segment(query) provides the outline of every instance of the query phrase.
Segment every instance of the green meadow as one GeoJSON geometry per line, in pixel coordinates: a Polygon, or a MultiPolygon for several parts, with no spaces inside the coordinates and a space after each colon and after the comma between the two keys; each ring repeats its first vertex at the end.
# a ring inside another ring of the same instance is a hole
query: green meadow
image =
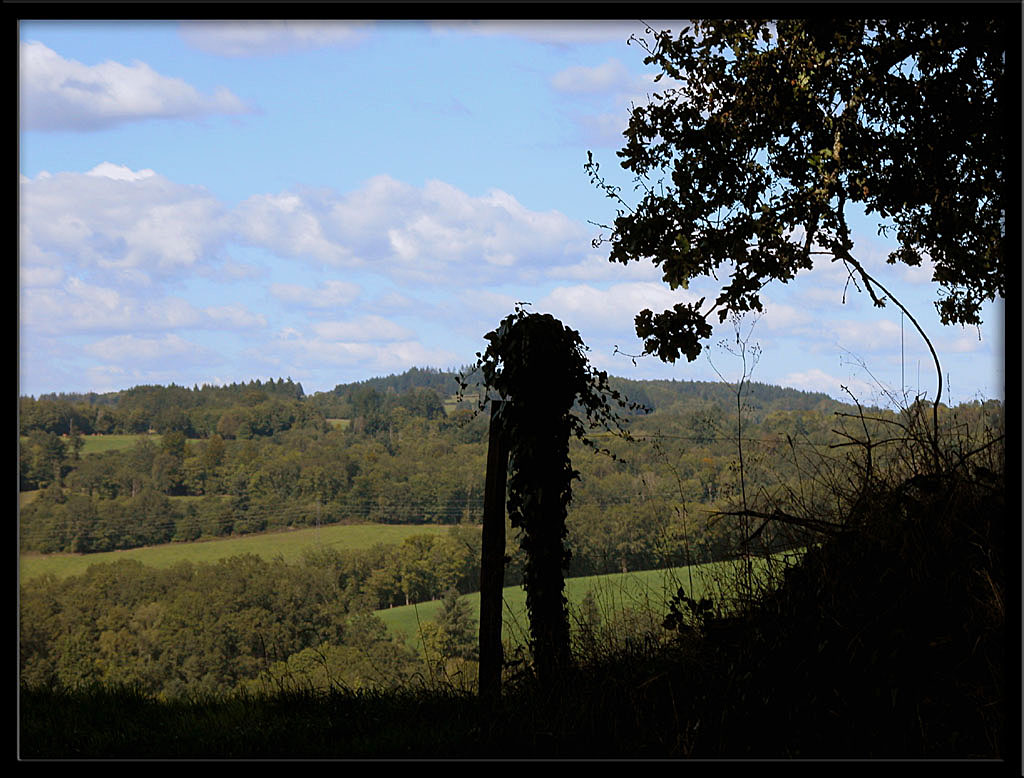
{"type": "Polygon", "coordinates": [[[253,554],[267,558],[281,556],[287,561],[298,560],[305,549],[319,545],[358,549],[369,548],[378,543],[394,545],[415,534],[443,534],[451,528],[447,525],[408,525],[354,524],[295,529],[255,535],[186,543],[177,543],[92,554],[21,554],[20,559],[20,579],[24,580],[48,573],[61,577],[83,573],[90,565],[122,559],[136,559],[147,566],[165,568],[184,560],[195,562],[215,562],[222,558],[245,554],[253,554]]]}
{"type": "Polygon", "coordinates": [[[158,446],[163,438],[161,434],[112,434],[83,436],[84,444],[81,453],[85,454],[100,453],[112,450],[122,450],[132,448],[139,440],[147,440],[158,446]]]}
{"type": "MultiPolygon", "coordinates": [[[[139,440],[148,440],[154,444],[159,445],[163,436],[155,433],[149,434],[144,433],[140,434],[98,434],[82,436],[83,445],[80,453],[84,455],[114,450],[123,450],[132,448],[139,440]]],[[[28,442],[28,436],[19,436],[22,444],[28,442]]]]}
{"type": "MultiPolygon", "coordinates": [[[[719,603],[731,591],[738,576],[738,561],[723,561],[667,569],[571,578],[565,580],[565,594],[572,614],[576,613],[589,592],[602,618],[631,611],[636,614],[656,614],[660,617],[668,614],[668,603],[681,587],[694,599],[708,597],[719,603]]],[[[375,611],[390,631],[404,637],[410,646],[418,649],[420,624],[436,620],[442,606],[441,599],[428,602],[375,611]]],[[[525,590],[521,585],[503,588],[503,638],[513,644],[526,644],[529,630],[525,590]]],[[[479,593],[471,593],[460,598],[469,604],[473,618],[479,620],[479,593]]],[[[780,562],[791,565],[798,557],[797,552],[787,552],[775,558],[780,562]]],[[[767,573],[764,560],[755,560],[758,566],[756,574],[767,573]]]]}

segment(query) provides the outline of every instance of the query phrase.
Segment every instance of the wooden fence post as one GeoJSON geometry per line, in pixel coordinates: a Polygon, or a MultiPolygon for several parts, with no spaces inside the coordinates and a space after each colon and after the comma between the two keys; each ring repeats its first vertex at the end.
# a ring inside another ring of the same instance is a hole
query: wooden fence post
{"type": "Polygon", "coordinates": [[[503,405],[502,401],[492,400],[491,404],[483,515],[480,581],[479,662],[478,686],[480,696],[496,699],[500,696],[503,653],[501,640],[502,624],[502,592],[504,576],[506,484],[508,459],[508,443],[502,431],[499,411],[503,405]]]}

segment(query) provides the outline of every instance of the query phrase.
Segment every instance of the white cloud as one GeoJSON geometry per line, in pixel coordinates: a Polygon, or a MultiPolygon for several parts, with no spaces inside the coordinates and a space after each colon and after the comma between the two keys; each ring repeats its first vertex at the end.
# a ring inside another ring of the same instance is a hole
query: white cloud
{"type": "Polygon", "coordinates": [[[108,162],[103,162],[96,166],[85,174],[87,175],[103,177],[121,181],[136,181],[145,179],[154,176],[155,172],[150,169],[145,169],[137,171],[132,171],[129,167],[108,162]]]}
{"type": "Polygon", "coordinates": [[[158,338],[146,338],[133,335],[118,335],[86,345],[84,351],[107,361],[117,363],[159,362],[170,358],[188,355],[191,360],[204,350],[197,344],[185,340],[175,334],[166,334],[158,338]]]}
{"type": "Polygon", "coordinates": [[[640,73],[633,71],[619,59],[611,58],[600,64],[588,66],[572,66],[556,73],[550,80],[552,88],[570,98],[570,111],[584,138],[589,144],[607,146],[621,146],[623,142],[622,134],[628,125],[632,108],[650,103],[680,83],[664,77],[656,84],[654,72],[640,73]]]}
{"type": "Polygon", "coordinates": [[[583,139],[593,145],[610,147],[619,146],[623,143],[623,133],[629,125],[629,113],[627,107],[623,106],[616,112],[586,113],[577,115],[575,119],[582,132],[583,139]]]}
{"type": "MultiPolygon", "coordinates": [[[[505,191],[495,189],[477,197],[436,179],[416,188],[385,176],[376,177],[355,191],[303,190],[250,196],[231,211],[203,188],[180,185],[151,170],[136,170],[106,161],[86,173],[65,173],[22,180],[20,204],[20,264],[62,266],[72,272],[86,268],[107,272],[108,281],[126,286],[148,285],[156,278],[171,279],[188,270],[209,275],[213,264],[225,261],[225,273],[237,266],[223,255],[230,241],[330,268],[358,268],[405,282],[458,286],[557,277],[557,268],[578,266],[591,252],[589,230],[556,210],[532,211],[505,191]]],[[[306,300],[314,308],[350,301],[353,288],[330,283],[306,300]]],[[[296,290],[284,284],[271,290],[281,300],[297,302],[296,290]]]]}
{"type": "Polygon", "coordinates": [[[789,373],[780,380],[780,385],[808,391],[822,392],[838,399],[849,400],[849,396],[842,390],[844,386],[862,401],[877,394],[879,390],[876,385],[852,376],[843,378],[829,374],[818,368],[812,368],[806,371],[789,373]]]}
{"type": "Polygon", "coordinates": [[[456,292],[454,308],[465,316],[450,316],[454,323],[471,322],[463,325],[468,333],[476,337],[493,328],[499,320],[511,313],[517,302],[527,302],[513,295],[494,292],[486,289],[464,289],[456,292]]]}
{"type": "Polygon", "coordinates": [[[363,40],[371,27],[367,22],[331,20],[241,20],[237,21],[184,21],[179,27],[180,35],[190,46],[210,54],[235,58],[273,55],[340,45],[352,45],[363,40]]]}
{"type": "MultiPolygon", "coordinates": [[[[827,311],[834,310],[836,306],[842,304],[844,299],[844,290],[842,280],[838,281],[838,285],[814,283],[820,279],[813,279],[806,275],[801,275],[792,283],[793,291],[789,297],[799,300],[807,309],[814,310],[823,309],[827,311]]],[[[846,292],[845,299],[848,306],[858,300],[855,289],[851,286],[846,292]]]]}
{"type": "Polygon", "coordinates": [[[84,174],[67,172],[25,181],[20,186],[21,262],[45,260],[47,264],[64,263],[67,268],[86,267],[108,269],[133,283],[147,283],[151,274],[170,275],[215,257],[225,237],[223,206],[204,189],[179,185],[150,170],[135,171],[106,161],[84,174]]]}
{"type": "Polygon", "coordinates": [[[77,61],[65,59],[42,43],[30,41],[19,44],[19,94],[21,127],[26,130],[97,130],[130,121],[160,118],[193,118],[214,114],[238,114],[248,112],[249,108],[236,96],[224,88],[217,89],[212,96],[204,95],[181,79],[161,75],[145,63],[137,61],[129,65],[109,61],[90,66],[77,61]]]}
{"type": "Polygon", "coordinates": [[[590,254],[575,264],[555,266],[548,269],[546,275],[551,278],[562,280],[587,281],[593,282],[621,280],[638,281],[657,281],[663,276],[656,266],[648,262],[631,262],[625,265],[617,262],[611,262],[605,254],[590,254]]]}
{"type": "Polygon", "coordinates": [[[594,93],[626,93],[643,92],[653,84],[653,76],[633,74],[619,59],[612,58],[597,66],[573,66],[556,73],[551,79],[551,84],[556,90],[569,93],[589,94],[594,93]]]}
{"type": "MultiPolygon", "coordinates": [[[[267,326],[265,317],[248,311],[243,305],[231,304],[200,309],[186,299],[172,296],[153,299],[149,293],[137,296],[105,286],[90,283],[71,275],[59,287],[51,283],[27,284],[22,280],[20,302],[20,317],[23,326],[39,334],[63,335],[92,332],[130,333],[186,329],[248,329],[267,326]]],[[[36,271],[40,280],[53,281],[42,277],[43,271],[36,271]]]]}
{"type": "Polygon", "coordinates": [[[818,326],[813,318],[806,310],[763,298],[764,313],[759,319],[759,328],[777,332],[784,336],[793,333],[806,334],[809,325],[818,326]]]}
{"type": "Polygon", "coordinates": [[[336,280],[327,280],[316,289],[301,285],[276,283],[270,286],[270,293],[283,302],[316,308],[327,308],[344,306],[354,301],[358,296],[361,290],[357,284],[336,280]]]}
{"type": "Polygon", "coordinates": [[[56,268],[41,266],[20,267],[19,278],[19,284],[21,288],[32,287],[49,287],[57,285],[64,277],[64,273],[60,268],[56,268]]]}
{"type": "Polygon", "coordinates": [[[69,277],[62,288],[42,287],[22,287],[19,312],[22,326],[43,334],[63,334],[86,331],[123,329],[125,323],[137,318],[137,308],[126,300],[115,290],[86,283],[75,277],[69,277]]]}
{"type": "Polygon", "coordinates": [[[604,290],[587,284],[558,287],[538,302],[534,309],[540,312],[549,311],[574,329],[585,330],[589,333],[626,338],[635,336],[634,319],[641,310],[648,309],[658,313],[671,308],[676,304],[696,302],[701,297],[690,290],[671,291],[666,285],[654,282],[629,282],[613,285],[604,290]]]}
{"type": "Polygon", "coordinates": [[[150,328],[160,329],[173,328],[185,328],[204,324],[202,312],[185,299],[174,297],[169,297],[158,300],[145,300],[139,307],[142,321],[147,322],[150,328]]]}
{"type": "Polygon", "coordinates": [[[242,306],[238,305],[226,305],[205,308],[205,313],[214,323],[227,327],[246,329],[267,326],[266,316],[251,313],[242,306]]]}
{"type": "Polygon", "coordinates": [[[667,285],[655,282],[627,282],[613,285],[604,290],[588,285],[561,287],[554,290],[545,300],[554,303],[561,303],[571,310],[586,311],[600,318],[611,316],[628,314],[632,317],[637,311],[646,308],[659,312],[682,302],[688,303],[697,301],[700,297],[691,290],[670,290],[667,285]]]}
{"type": "Polygon", "coordinates": [[[978,335],[978,331],[973,328],[962,328],[957,331],[951,327],[944,333],[943,344],[936,344],[937,349],[942,353],[964,354],[976,352],[984,352],[990,349],[991,345],[978,335]]]}
{"type": "Polygon", "coordinates": [[[268,195],[263,194],[252,196],[238,206],[231,216],[231,224],[234,232],[246,243],[266,248],[282,256],[309,259],[333,266],[352,266],[360,263],[347,248],[330,239],[324,232],[324,215],[316,211],[311,204],[294,194],[268,195]]]}
{"type": "Polygon", "coordinates": [[[312,328],[318,337],[325,341],[364,342],[396,341],[410,338],[413,334],[410,330],[380,316],[370,315],[347,321],[331,321],[314,324],[312,328]]]}
{"type": "Polygon", "coordinates": [[[421,308],[422,304],[398,292],[392,291],[383,294],[373,299],[372,305],[376,310],[389,311],[407,311],[414,308],[421,308]]]}
{"type": "MultiPolygon", "coordinates": [[[[184,367],[180,359],[166,363],[158,359],[154,362],[140,365],[95,365],[87,367],[80,373],[73,376],[73,380],[85,390],[100,392],[116,391],[128,387],[140,385],[168,385],[172,383],[183,385],[212,383],[207,377],[209,367],[219,362],[214,355],[207,353],[204,358],[184,367]]],[[[251,373],[242,373],[241,377],[234,380],[247,380],[252,377],[251,373]]],[[[57,386],[68,386],[66,381],[57,386]]]]}
{"type": "Polygon", "coordinates": [[[449,350],[430,347],[414,339],[387,341],[383,343],[366,341],[342,341],[321,337],[305,337],[290,328],[281,332],[269,346],[271,353],[259,355],[271,359],[294,374],[320,371],[326,366],[340,369],[342,373],[355,376],[379,375],[398,370],[404,370],[413,365],[452,365],[460,358],[449,350]]]}
{"type": "Polygon", "coordinates": [[[830,318],[834,316],[837,309],[857,313],[874,307],[859,278],[851,278],[849,270],[839,261],[831,261],[826,257],[816,257],[813,268],[800,272],[790,283],[783,285],[773,285],[779,296],[785,295],[786,299],[802,308],[819,311],[825,316],[830,318]]]}
{"type": "MultiPolygon", "coordinates": [[[[825,327],[833,336],[837,343],[844,348],[852,350],[881,351],[891,351],[899,348],[901,333],[899,324],[889,320],[884,319],[875,321],[863,320],[830,320],[825,327]]],[[[909,334],[905,331],[904,338],[909,334]]]]}
{"type": "Polygon", "coordinates": [[[917,285],[930,285],[934,284],[934,264],[929,257],[925,256],[919,266],[899,265],[900,271],[900,279],[906,283],[917,285]]]}
{"type": "Polygon", "coordinates": [[[134,380],[139,373],[131,373],[122,367],[111,365],[94,365],[86,368],[87,384],[93,391],[101,392],[116,391],[135,384],[150,382],[134,380]]]}
{"type": "Polygon", "coordinates": [[[224,278],[236,281],[240,280],[257,278],[265,273],[265,269],[259,266],[243,262],[239,262],[228,257],[223,260],[220,270],[224,278]]]}
{"type": "Polygon", "coordinates": [[[233,265],[226,255],[233,241],[286,258],[303,259],[321,267],[348,266],[396,282],[355,308],[363,283],[329,277],[317,284],[278,283],[268,289],[280,301],[312,311],[345,310],[351,321],[324,323],[314,337],[339,343],[388,342],[403,353],[440,356],[441,352],[415,350],[415,335],[381,317],[362,316],[409,308],[408,288],[478,289],[487,283],[531,284],[558,277],[558,268],[567,267],[569,276],[594,274],[599,264],[590,247],[588,229],[557,211],[532,211],[506,192],[495,189],[476,197],[440,180],[414,187],[381,175],[354,191],[308,190],[253,196],[231,211],[204,189],[179,185],[150,169],[137,170],[109,160],[84,173],[61,173],[22,180],[20,206],[21,325],[40,334],[104,333],[114,335],[190,330],[252,330],[267,326],[269,312],[253,311],[223,299],[215,305],[194,304],[186,293],[167,294],[165,287],[200,277],[224,283],[233,265]],[[588,256],[592,270],[582,267],[588,256]]]}
{"type": "Polygon", "coordinates": [[[583,226],[557,211],[531,211],[507,193],[496,189],[476,198],[445,182],[434,180],[419,188],[379,175],[354,192],[305,191],[255,196],[242,203],[232,217],[233,230],[246,242],[269,249],[280,256],[311,260],[333,267],[359,267],[407,281],[461,286],[485,280],[504,280],[545,272],[552,266],[576,261],[589,244],[589,236],[583,226]]]}

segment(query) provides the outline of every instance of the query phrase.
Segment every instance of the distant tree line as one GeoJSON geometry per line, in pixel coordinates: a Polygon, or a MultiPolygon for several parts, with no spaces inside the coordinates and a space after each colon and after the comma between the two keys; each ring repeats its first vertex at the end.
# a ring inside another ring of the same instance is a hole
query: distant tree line
{"type": "Polygon", "coordinates": [[[207,437],[221,431],[217,429],[222,417],[231,410],[231,417],[224,423],[230,427],[230,437],[268,434],[297,425],[315,423],[316,419],[310,417],[311,406],[297,402],[305,397],[302,386],[288,379],[258,381],[222,386],[195,386],[191,389],[172,384],[168,386],[140,386],[107,394],[45,394],[38,398],[24,397],[19,398],[19,429],[21,436],[37,431],[66,435],[161,433],[179,431],[189,437],[207,437]]]}

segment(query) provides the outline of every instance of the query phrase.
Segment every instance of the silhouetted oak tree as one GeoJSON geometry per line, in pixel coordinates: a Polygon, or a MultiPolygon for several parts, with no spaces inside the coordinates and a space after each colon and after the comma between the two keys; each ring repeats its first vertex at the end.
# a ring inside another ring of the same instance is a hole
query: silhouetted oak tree
{"type": "Polygon", "coordinates": [[[1008,152],[1020,139],[1009,129],[1006,106],[1018,88],[1006,78],[1009,35],[1019,30],[1020,11],[981,5],[959,18],[948,14],[932,19],[698,20],[676,34],[647,30],[649,39],[635,38],[666,81],[648,105],[634,107],[619,158],[643,196],[632,206],[601,175],[591,154],[586,167],[593,183],[619,204],[616,219],[594,243],[610,242],[612,262],[652,259],[673,290],[700,276],[729,277],[714,303],[679,304],[661,313],[641,311],[634,322],[647,352],[672,363],[682,354],[694,361],[712,330],[707,318],[716,310],[722,322],[731,313],[762,309],[759,291],[771,280],[786,282],[813,265],[814,254],[844,263],[854,284],[863,284],[877,306],[892,298],[854,255],[847,213],[855,206],[880,217],[879,233],[893,234],[898,245],[887,261],[915,266],[928,257],[941,294],[936,306],[944,323],[979,324],[981,302],[1005,295],[1005,180],[1008,152]]]}

